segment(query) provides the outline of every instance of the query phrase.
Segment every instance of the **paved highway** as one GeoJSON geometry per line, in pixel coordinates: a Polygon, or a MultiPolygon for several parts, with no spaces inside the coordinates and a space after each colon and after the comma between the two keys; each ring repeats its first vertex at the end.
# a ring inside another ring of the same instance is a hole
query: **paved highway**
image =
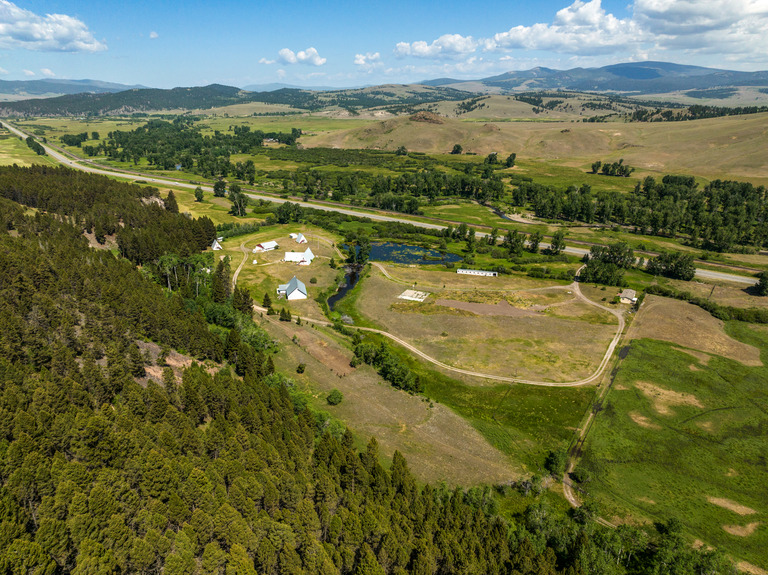
{"type": "MultiPolygon", "coordinates": [[[[112,169],[105,169],[81,160],[74,160],[49,145],[41,143],[49,156],[66,166],[86,172],[110,176],[123,176],[139,178],[149,183],[161,185],[167,185],[190,189],[196,189],[198,185],[187,182],[135,172],[112,169]]],[[[444,229],[445,225],[409,220],[382,214],[366,212],[334,205],[310,203],[297,200],[284,199],[272,196],[255,193],[248,193],[249,198],[265,200],[277,203],[282,203],[290,201],[305,207],[355,216],[369,218],[376,221],[403,222],[427,229],[444,229]]],[[[705,279],[727,281],[748,285],[755,285],[758,280],[754,278],[733,274],[697,268],[696,273],[697,278],[705,279]]],[[[565,252],[572,255],[580,256],[589,253],[589,249],[567,246],[565,252]]],[[[27,134],[3,120],[2,124],[18,136],[26,138],[27,134]]],[[[199,185],[205,191],[212,192],[212,186],[199,185]]],[[[489,235],[483,232],[478,232],[477,237],[481,238],[489,235]]],[[[547,248],[549,244],[542,242],[540,247],[547,248]]]]}

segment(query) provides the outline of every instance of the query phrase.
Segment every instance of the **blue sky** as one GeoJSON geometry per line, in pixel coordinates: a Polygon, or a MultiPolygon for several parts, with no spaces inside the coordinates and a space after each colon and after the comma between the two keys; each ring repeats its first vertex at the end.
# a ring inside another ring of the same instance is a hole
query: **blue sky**
{"type": "Polygon", "coordinates": [[[596,66],[625,61],[657,60],[741,70],[768,70],[768,0],[586,0],[525,2],[488,0],[479,4],[449,0],[437,1],[335,2],[328,8],[316,2],[239,1],[203,2],[145,1],[0,0],[0,79],[86,78],[164,88],[219,83],[238,86],[277,82],[300,85],[351,86],[386,83],[404,83],[445,76],[466,79],[481,78],[507,71],[543,66],[561,69],[596,66]]]}

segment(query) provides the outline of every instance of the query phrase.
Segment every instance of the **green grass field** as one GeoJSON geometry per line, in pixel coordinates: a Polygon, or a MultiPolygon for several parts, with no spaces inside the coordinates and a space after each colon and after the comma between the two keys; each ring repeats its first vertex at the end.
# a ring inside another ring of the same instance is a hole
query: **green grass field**
{"type": "MultiPolygon", "coordinates": [[[[603,516],[655,521],[676,517],[684,523],[691,537],[725,550],[736,557],[766,568],[768,563],[765,552],[768,541],[768,501],[765,490],[768,472],[768,367],[749,367],[714,355],[705,363],[667,343],[645,339],[633,341],[630,353],[621,363],[604,410],[598,415],[588,438],[581,465],[593,475],[585,489],[600,503],[603,516]]],[[[763,363],[768,365],[768,332],[765,328],[732,322],[726,325],[729,335],[761,349],[763,363]]]]}

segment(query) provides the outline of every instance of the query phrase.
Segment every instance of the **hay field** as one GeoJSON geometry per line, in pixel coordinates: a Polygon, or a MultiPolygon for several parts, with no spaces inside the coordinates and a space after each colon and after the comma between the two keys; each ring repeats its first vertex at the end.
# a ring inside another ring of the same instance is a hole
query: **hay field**
{"type": "MultiPolygon", "coordinates": [[[[436,290],[434,298],[459,299],[477,304],[494,304],[504,300],[522,312],[512,318],[509,314],[483,315],[462,308],[456,314],[450,304],[438,307],[432,298],[423,303],[400,303],[396,298],[402,291],[402,285],[386,278],[375,270],[362,284],[362,289],[357,298],[357,310],[361,315],[374,321],[384,329],[402,338],[431,356],[451,366],[487,373],[546,381],[561,381],[585,377],[595,370],[615,332],[615,325],[607,312],[595,321],[593,308],[585,306],[574,311],[572,318],[560,317],[544,312],[531,294],[510,296],[497,290],[459,292],[451,282],[448,290],[436,290]]],[[[560,315],[572,303],[563,301],[556,309],[560,315]]],[[[428,284],[417,282],[417,289],[429,290],[428,284]]],[[[454,274],[452,279],[462,277],[454,274]]]]}
{"type": "Polygon", "coordinates": [[[26,143],[3,128],[0,128],[0,165],[11,165],[16,164],[23,167],[40,164],[54,164],[53,160],[48,156],[39,156],[28,147],[26,143]]]}

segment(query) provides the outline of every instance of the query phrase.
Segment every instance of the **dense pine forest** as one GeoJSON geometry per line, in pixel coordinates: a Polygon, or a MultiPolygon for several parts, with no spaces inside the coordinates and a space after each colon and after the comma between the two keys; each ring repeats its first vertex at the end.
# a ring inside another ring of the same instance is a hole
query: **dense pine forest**
{"type": "Polygon", "coordinates": [[[513,574],[734,573],[729,563],[718,552],[692,549],[674,518],[658,526],[605,528],[592,521],[589,505],[568,516],[554,510],[545,499],[533,499],[523,514],[500,515],[499,502],[512,487],[457,489],[419,484],[397,452],[386,469],[374,438],[359,452],[352,435],[292,394],[287,379],[274,371],[272,354],[280,353],[251,319],[250,295],[230,286],[227,259],[215,264],[202,253],[210,238],[209,224],[177,213],[173,197],[159,198],[157,191],[63,169],[0,167],[0,573],[57,574],[296,574],[300,573],[399,574],[498,573],[513,574]],[[196,360],[180,374],[166,366],[160,382],[146,378],[148,364],[163,365],[171,347],[196,360]],[[116,234],[119,249],[92,248],[83,234],[98,227],[107,235],[116,234]]]}

